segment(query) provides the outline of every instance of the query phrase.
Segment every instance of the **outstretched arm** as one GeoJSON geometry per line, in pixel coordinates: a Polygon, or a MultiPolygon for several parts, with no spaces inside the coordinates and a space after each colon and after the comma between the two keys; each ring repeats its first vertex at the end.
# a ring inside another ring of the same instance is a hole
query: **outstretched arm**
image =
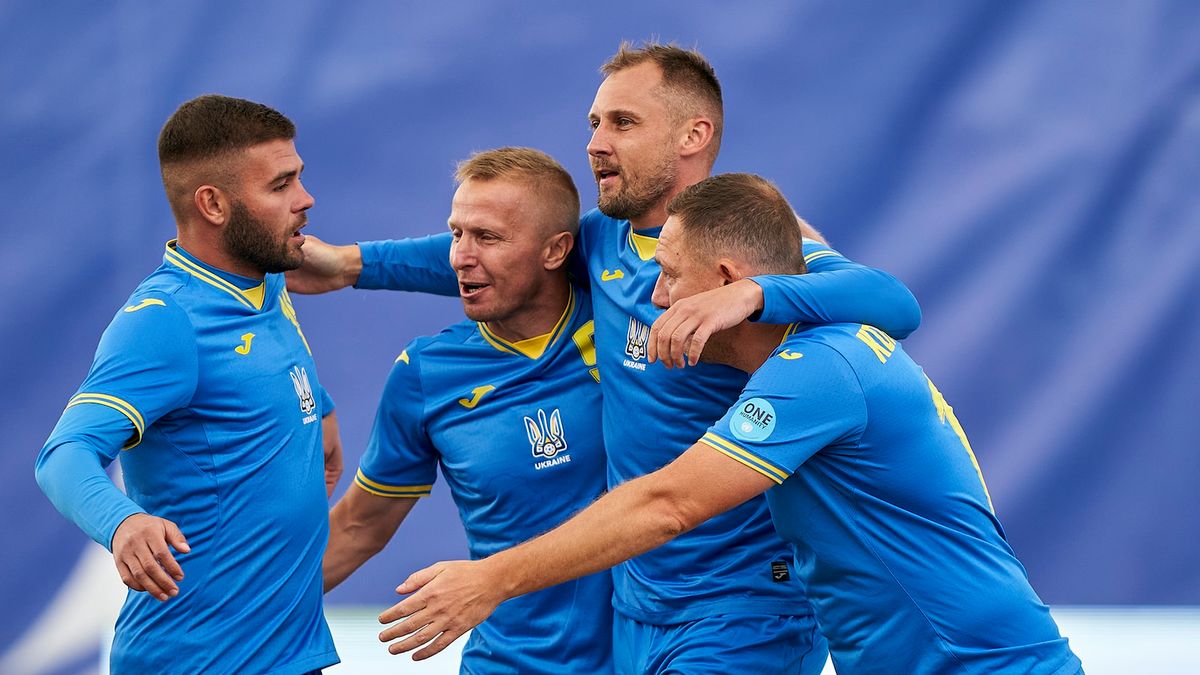
{"type": "Polygon", "coordinates": [[[362,289],[379,289],[421,292],[443,295],[457,295],[459,290],[456,276],[449,264],[450,233],[400,240],[384,240],[340,246],[331,245],[313,236],[306,237],[303,249],[305,258],[301,268],[286,273],[288,290],[302,294],[324,293],[352,286],[362,289]]]}
{"type": "Polygon", "coordinates": [[[749,278],[677,301],[657,319],[651,329],[647,356],[649,361],[662,360],[666,367],[695,365],[711,335],[749,320],[775,324],[802,323],[862,323],[878,327],[897,339],[903,339],[917,329],[921,318],[920,308],[913,294],[895,277],[883,271],[852,262],[826,246],[807,241],[804,248],[808,273],[795,275],[768,275],[749,278]]]}
{"type": "Polygon", "coordinates": [[[501,601],[606,569],[660,545],[773,486],[771,480],[707,446],[698,443],[669,465],[617,488],[562,525],[534,540],[479,561],[442,562],[412,574],[396,591],[412,595],[380,615],[381,623],[400,621],[381,632],[380,641],[398,640],[388,647],[394,655],[422,647],[413,657],[416,661],[434,655],[489,616],[501,601]]]}

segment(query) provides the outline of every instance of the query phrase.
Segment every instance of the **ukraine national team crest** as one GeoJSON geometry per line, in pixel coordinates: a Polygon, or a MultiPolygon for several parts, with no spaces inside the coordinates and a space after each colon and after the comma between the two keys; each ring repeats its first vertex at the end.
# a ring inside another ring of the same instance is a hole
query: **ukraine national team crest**
{"type": "Polygon", "coordinates": [[[300,366],[294,366],[289,373],[295,392],[299,400],[300,409],[305,416],[304,423],[307,424],[316,420],[316,416],[312,414],[316,407],[316,404],[306,370],[300,366]]]}
{"type": "Polygon", "coordinates": [[[541,469],[570,461],[570,455],[560,454],[567,449],[567,445],[560,410],[556,408],[548,417],[544,410],[538,409],[536,420],[528,416],[523,417],[524,424],[531,447],[532,454],[536,458],[546,458],[535,464],[535,469],[541,469]]]}
{"type": "Polygon", "coordinates": [[[625,353],[629,358],[623,361],[623,366],[634,369],[644,371],[646,366],[644,361],[647,354],[647,347],[650,330],[649,326],[631,317],[628,326],[625,353]]]}

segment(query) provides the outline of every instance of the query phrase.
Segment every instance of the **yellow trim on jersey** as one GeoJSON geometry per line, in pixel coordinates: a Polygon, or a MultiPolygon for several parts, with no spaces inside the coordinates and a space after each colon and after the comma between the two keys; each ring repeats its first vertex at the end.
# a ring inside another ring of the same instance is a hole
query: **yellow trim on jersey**
{"type": "Polygon", "coordinates": [[[406,350],[402,350],[400,354],[396,359],[394,363],[402,362],[406,364],[410,364],[410,360],[406,350]]]}
{"type": "Polygon", "coordinates": [[[123,311],[126,313],[133,313],[150,306],[166,306],[166,304],[163,300],[155,298],[147,298],[140,301],[139,304],[125,307],[123,311]]]}
{"type": "Polygon", "coordinates": [[[766,476],[779,485],[788,478],[789,473],[725,439],[708,431],[699,441],[723,453],[766,476]]]}
{"type": "Polygon", "coordinates": [[[823,249],[809,254],[804,257],[804,260],[806,264],[823,257],[834,256],[840,256],[840,253],[834,250],[828,249],[823,249]]]}
{"type": "Polygon", "coordinates": [[[265,290],[265,282],[251,289],[243,290],[223,278],[186,258],[176,250],[177,240],[172,240],[166,243],[166,256],[167,260],[201,280],[231,295],[246,307],[258,310],[262,310],[265,290]]]}
{"type": "Polygon", "coordinates": [[[308,342],[299,324],[297,315],[289,295],[286,288],[279,295],[281,310],[285,316],[294,326],[309,354],[311,357],[312,352],[308,342]]]}
{"type": "Polygon", "coordinates": [[[82,404],[96,404],[111,408],[123,414],[134,425],[135,437],[121,449],[126,450],[133,448],[141,442],[145,427],[144,418],[135,406],[124,400],[111,395],[89,392],[81,392],[71,398],[66,406],[68,408],[82,404]]]}
{"type": "Polygon", "coordinates": [[[355,484],[369,493],[374,495],[392,498],[416,498],[430,496],[432,484],[411,486],[389,486],[373,481],[366,477],[360,468],[357,472],[355,478],[355,484]]]}
{"type": "Polygon", "coordinates": [[[635,251],[641,260],[646,261],[651,260],[655,255],[658,243],[658,238],[635,233],[631,225],[628,241],[630,245],[635,251]]]}
{"type": "Polygon", "coordinates": [[[575,305],[575,295],[572,287],[569,291],[568,302],[562,314],[550,332],[542,335],[513,342],[504,339],[497,335],[483,322],[476,322],[479,330],[484,339],[495,348],[501,351],[524,356],[535,360],[541,357],[549,346],[554,343],[563,332],[575,305]]]}

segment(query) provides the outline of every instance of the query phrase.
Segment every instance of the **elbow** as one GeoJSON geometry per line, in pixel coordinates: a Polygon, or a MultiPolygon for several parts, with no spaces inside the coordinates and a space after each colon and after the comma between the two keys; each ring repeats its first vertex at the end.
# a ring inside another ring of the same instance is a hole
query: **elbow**
{"type": "Polygon", "coordinates": [[[673,539],[696,527],[703,519],[697,516],[694,509],[689,508],[688,501],[685,495],[678,494],[673,490],[659,488],[651,491],[649,495],[650,511],[653,515],[653,528],[657,542],[661,544],[673,539]]]}
{"type": "Polygon", "coordinates": [[[891,292],[884,296],[890,298],[886,304],[893,309],[886,332],[894,338],[903,340],[918,329],[922,320],[922,314],[920,306],[914,294],[900,281],[896,277],[881,271],[891,288],[891,292]]]}

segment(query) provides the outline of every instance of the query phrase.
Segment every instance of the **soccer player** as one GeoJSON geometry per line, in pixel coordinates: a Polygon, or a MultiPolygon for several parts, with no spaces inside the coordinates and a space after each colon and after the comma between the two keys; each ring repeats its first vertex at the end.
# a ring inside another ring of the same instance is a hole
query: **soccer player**
{"type": "Polygon", "coordinates": [[[280,272],[299,266],[304,257],[302,229],[314,200],[301,184],[302,162],[294,145],[295,125],[280,112],[251,101],[208,94],[184,103],[165,123],[158,148],[164,186],[178,227],[178,238],[167,242],[163,264],[137,287],[102,336],[91,369],[37,457],[36,480],[58,510],[110,551],[122,579],[130,590],[117,622],[111,657],[112,672],[307,673],[339,662],[322,610],[321,561],[328,533],[327,500],[341,470],[340,444],[332,404],[323,388],[280,272]],[[120,454],[127,495],[116,488],[103,469],[120,454]]]}
{"type": "MultiPolygon", "coordinates": [[[[324,565],[326,590],[334,587],[385,546],[420,497],[429,495],[439,462],[463,520],[472,558],[484,558],[547,530],[588,505],[605,490],[605,461],[600,424],[600,394],[592,334],[591,304],[585,290],[571,287],[565,266],[578,227],[579,197],[569,173],[550,157],[530,148],[503,148],[474,155],[459,165],[449,225],[453,240],[449,255],[468,320],[454,325],[434,336],[417,338],[406,347],[393,366],[380,403],[372,436],[352,487],[330,512],[331,534],[324,565]]],[[[611,673],[612,575],[604,572],[507,602],[473,632],[462,654],[462,673],[611,673]]]]}
{"type": "MultiPolygon", "coordinates": [[[[737,398],[747,375],[724,365],[702,363],[685,371],[648,366],[648,351],[656,344],[649,329],[661,312],[650,300],[659,269],[653,257],[670,198],[708,176],[718,153],[723,123],[721,89],[711,66],[698,52],[653,43],[637,48],[625,44],[601,70],[605,74],[588,116],[593,132],[587,148],[599,190],[598,208],[585,213],[580,224],[576,276],[590,281],[603,409],[603,434],[608,457],[608,483],[612,487],[665,466],[737,398]]],[[[819,673],[826,660],[826,650],[800,582],[790,566],[791,553],[772,526],[765,499],[758,496],[664,546],[614,569],[614,661],[617,672],[726,673],[731,662],[745,672],[819,673]]],[[[901,339],[917,327],[920,312],[912,295],[892,276],[853,263],[813,239],[803,249],[812,274],[761,276],[732,285],[702,309],[703,321],[686,323],[696,337],[683,342],[697,349],[712,326],[735,325],[757,311],[759,321],[772,323],[854,321],[877,326],[901,339]]],[[[352,283],[362,288],[455,292],[457,284],[444,262],[448,239],[429,238],[334,248],[322,246],[291,281],[299,291],[326,291],[352,283]]],[[[818,236],[803,223],[796,229],[818,236]]]]}
{"type": "MultiPolygon", "coordinates": [[[[790,325],[744,323],[712,337],[702,357],[753,374],[736,403],[683,455],[663,469],[620,486],[565,525],[529,543],[476,563],[441,563],[413,574],[399,590],[415,593],[382,616],[385,620],[407,619],[384,633],[389,639],[422,630],[392,646],[409,650],[440,634],[438,641],[451,639],[502,599],[600,569],[667,541],[765,491],[778,532],[794,546],[796,563],[839,673],[1078,673],[1082,668],[1006,542],[971,447],[948,402],[897,342],[876,328],[863,324],[790,325]]],[[[792,209],[769,181],[746,174],[724,174],[689,187],[671,202],[656,254],[662,271],[653,295],[660,307],[756,274],[803,272],[792,209]]],[[[738,660],[725,665],[743,673],[738,660]]]]}

